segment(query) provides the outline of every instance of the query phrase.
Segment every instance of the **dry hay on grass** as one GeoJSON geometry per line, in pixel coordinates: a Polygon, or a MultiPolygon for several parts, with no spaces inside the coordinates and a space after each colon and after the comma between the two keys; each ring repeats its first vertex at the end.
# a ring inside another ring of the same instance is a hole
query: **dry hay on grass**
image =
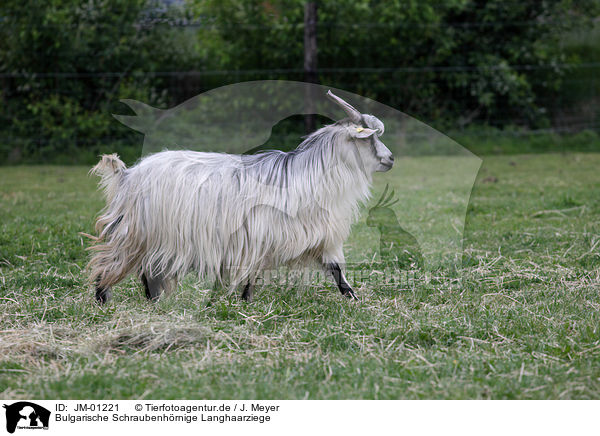
{"type": "MultiPolygon", "coordinates": [[[[0,361],[8,359],[12,362],[17,362],[33,371],[37,368],[42,368],[52,361],[65,362],[78,357],[93,357],[108,361],[116,357],[130,354],[145,357],[155,353],[172,353],[182,350],[208,350],[216,357],[229,351],[267,349],[278,346],[272,338],[252,334],[240,328],[232,332],[216,331],[206,326],[191,322],[187,323],[167,321],[150,321],[146,318],[132,318],[125,320],[121,318],[111,325],[103,327],[100,331],[96,328],[81,329],[77,326],[56,326],[46,323],[41,323],[26,329],[0,330],[0,361]]],[[[18,370],[23,373],[29,370],[18,370]]]]}

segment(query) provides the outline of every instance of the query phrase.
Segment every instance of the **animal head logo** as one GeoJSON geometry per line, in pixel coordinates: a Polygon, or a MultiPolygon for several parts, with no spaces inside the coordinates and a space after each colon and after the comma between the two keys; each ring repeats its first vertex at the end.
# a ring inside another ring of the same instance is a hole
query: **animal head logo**
{"type": "Polygon", "coordinates": [[[398,198],[394,199],[395,191],[389,189],[389,184],[386,184],[383,192],[376,205],[369,210],[367,221],[367,226],[377,228],[380,234],[379,254],[382,262],[386,265],[395,266],[401,268],[414,268],[423,266],[423,257],[420,246],[416,238],[408,232],[402,228],[397,216],[392,207],[399,202],[398,198]]]}
{"type": "MultiPolygon", "coordinates": [[[[361,244],[361,252],[348,253],[346,263],[359,263],[376,252],[388,260],[398,257],[399,244],[405,244],[399,234],[404,231],[422,254],[422,264],[428,268],[460,263],[462,252],[462,236],[468,202],[481,160],[452,140],[429,126],[399,111],[369,99],[337,89],[331,90],[352,108],[360,108],[361,114],[372,114],[385,125],[385,144],[395,157],[394,177],[373,178],[374,190],[382,190],[387,178],[386,198],[371,211],[370,223],[374,226],[354,232],[379,232],[380,238],[364,237],[368,244],[361,244]],[[389,193],[402,192],[402,198],[392,203],[389,193]]],[[[293,115],[318,114],[337,122],[349,113],[339,105],[333,105],[327,95],[328,88],[313,84],[285,81],[257,81],[239,83],[218,88],[196,96],[171,109],[158,109],[133,100],[123,100],[137,115],[114,115],[122,123],[144,134],[142,155],[169,149],[186,149],[195,151],[218,152],[241,155],[262,145],[270,138],[273,128],[281,121],[293,115]]],[[[276,207],[293,218],[298,211],[297,205],[262,204],[260,198],[255,206],[276,207]]],[[[266,180],[256,180],[256,185],[265,190],[283,189],[266,180]]],[[[316,202],[326,211],[328,207],[316,198],[316,202]]],[[[327,171],[338,171],[336,167],[327,171]]]]}
{"type": "Polygon", "coordinates": [[[4,405],[6,417],[6,428],[9,433],[14,433],[17,428],[21,429],[48,429],[50,416],[50,411],[34,403],[23,401],[8,405],[4,405]]]}

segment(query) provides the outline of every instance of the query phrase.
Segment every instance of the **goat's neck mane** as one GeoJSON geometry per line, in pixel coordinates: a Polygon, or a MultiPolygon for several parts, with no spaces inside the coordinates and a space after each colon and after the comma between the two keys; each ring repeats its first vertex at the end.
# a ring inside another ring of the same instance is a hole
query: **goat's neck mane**
{"type": "Polygon", "coordinates": [[[370,182],[370,177],[365,172],[363,167],[358,160],[358,156],[340,156],[345,151],[340,142],[346,140],[345,122],[338,122],[313,132],[294,150],[289,152],[276,151],[269,151],[254,155],[243,155],[243,163],[246,171],[262,183],[286,190],[292,190],[300,194],[326,196],[330,197],[332,201],[336,201],[336,197],[343,197],[356,202],[367,199],[370,182]]]}

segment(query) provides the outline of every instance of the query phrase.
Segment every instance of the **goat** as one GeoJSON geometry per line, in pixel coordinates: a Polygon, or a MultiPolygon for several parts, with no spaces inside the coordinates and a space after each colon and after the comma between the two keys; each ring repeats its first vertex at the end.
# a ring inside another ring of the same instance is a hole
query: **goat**
{"type": "Polygon", "coordinates": [[[174,286],[178,278],[193,270],[205,278],[229,284],[231,288],[244,285],[242,299],[251,301],[256,279],[261,270],[300,262],[317,261],[334,279],[342,295],[352,299],[358,299],[345,278],[340,265],[344,264],[343,245],[358,214],[358,205],[369,198],[373,173],[391,170],[394,160],[392,153],[378,138],[384,133],[384,124],[373,115],[362,114],[349,104],[329,91],[326,95],[344,110],[349,117],[313,132],[292,152],[270,151],[254,155],[196,152],[187,150],[158,152],[142,159],[129,169],[116,155],[105,155],[90,172],[100,176],[107,204],[96,223],[97,241],[91,249],[95,252],[88,265],[91,280],[95,287],[97,301],[102,305],[111,298],[111,288],[132,272],[138,272],[148,299],[154,300],[174,286]]]}

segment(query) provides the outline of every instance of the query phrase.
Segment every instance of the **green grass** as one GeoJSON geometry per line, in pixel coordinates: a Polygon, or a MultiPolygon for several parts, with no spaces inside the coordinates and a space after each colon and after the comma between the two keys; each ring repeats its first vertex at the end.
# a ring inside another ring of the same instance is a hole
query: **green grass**
{"type": "Polygon", "coordinates": [[[86,263],[88,240],[78,232],[92,233],[93,219],[103,204],[93,179],[86,177],[86,167],[0,167],[0,398],[164,398],[393,399],[492,398],[497,399],[600,398],[600,175],[600,154],[544,154],[489,157],[484,160],[468,209],[462,268],[457,271],[415,272],[413,280],[398,287],[380,286],[369,265],[363,265],[366,281],[356,283],[361,302],[344,301],[332,285],[321,280],[305,286],[267,286],[259,290],[254,303],[246,304],[236,296],[210,290],[188,277],[175,292],[153,305],[145,300],[140,284],[129,278],[114,290],[114,300],[102,309],[95,304],[83,270],[86,263]]]}

